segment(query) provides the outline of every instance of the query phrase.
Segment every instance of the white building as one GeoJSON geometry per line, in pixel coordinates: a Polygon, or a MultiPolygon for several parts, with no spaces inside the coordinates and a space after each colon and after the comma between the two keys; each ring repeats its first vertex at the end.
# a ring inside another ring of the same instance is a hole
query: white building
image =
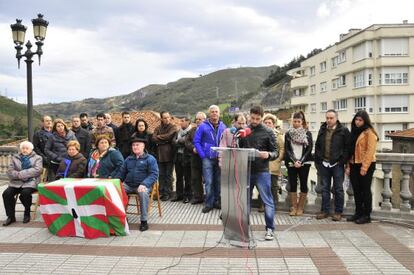
{"type": "Polygon", "coordinates": [[[350,123],[356,111],[362,109],[367,111],[380,137],[379,149],[392,149],[391,141],[385,134],[414,127],[414,24],[402,23],[404,24],[376,24],[362,30],[358,29],[351,29],[348,34],[340,34],[340,41],[324,50],[320,53],[307,59],[301,63],[301,67],[291,70],[287,73],[292,76],[291,87],[293,94],[291,104],[293,108],[304,110],[310,130],[315,138],[321,123],[325,121],[325,112],[329,109],[337,109],[340,121],[350,128],[350,123]]]}

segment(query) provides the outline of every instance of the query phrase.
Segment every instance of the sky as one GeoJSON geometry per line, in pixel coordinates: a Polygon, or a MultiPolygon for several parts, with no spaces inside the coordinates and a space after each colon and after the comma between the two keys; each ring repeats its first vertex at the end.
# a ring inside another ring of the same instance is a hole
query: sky
{"type": "Polygon", "coordinates": [[[345,33],[351,28],[365,28],[373,24],[386,23],[401,23],[404,19],[414,24],[414,1],[410,0],[221,0],[161,0],[144,1],[122,0],[76,0],[68,1],[60,0],[12,1],[0,0],[0,93],[21,102],[26,103],[26,65],[23,60],[19,71],[17,64],[10,26],[19,17],[27,27],[26,38],[34,42],[31,20],[40,12],[49,23],[40,67],[36,60],[33,64],[34,104],[78,100],[93,97],[100,98],[130,93],[149,84],[165,84],[183,77],[195,77],[221,69],[254,66],[283,65],[300,54],[305,55],[315,48],[324,48],[338,41],[340,33],[345,33]]]}

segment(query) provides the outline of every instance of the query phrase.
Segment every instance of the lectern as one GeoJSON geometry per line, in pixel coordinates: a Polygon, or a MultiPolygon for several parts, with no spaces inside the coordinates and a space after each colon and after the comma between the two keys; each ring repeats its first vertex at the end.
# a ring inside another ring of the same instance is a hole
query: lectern
{"type": "Polygon", "coordinates": [[[253,241],[249,228],[250,202],[250,168],[251,160],[258,156],[259,151],[255,149],[245,148],[212,147],[212,150],[219,152],[221,167],[221,196],[222,218],[224,229],[224,238],[234,245],[243,247],[250,246],[253,241]]]}

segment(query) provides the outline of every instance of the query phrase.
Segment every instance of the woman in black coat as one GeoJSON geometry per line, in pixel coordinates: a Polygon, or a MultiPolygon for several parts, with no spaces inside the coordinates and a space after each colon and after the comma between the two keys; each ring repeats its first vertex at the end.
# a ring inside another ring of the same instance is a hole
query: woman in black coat
{"type": "Polygon", "coordinates": [[[63,160],[60,163],[56,175],[56,179],[65,178],[84,178],[86,173],[87,160],[80,152],[80,145],[78,141],[69,141],[67,147],[67,155],[65,155],[63,160]]]}

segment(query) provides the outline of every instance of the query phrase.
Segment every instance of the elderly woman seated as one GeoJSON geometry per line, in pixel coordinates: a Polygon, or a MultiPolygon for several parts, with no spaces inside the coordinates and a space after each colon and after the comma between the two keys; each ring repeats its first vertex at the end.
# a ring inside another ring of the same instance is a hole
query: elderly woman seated
{"type": "Polygon", "coordinates": [[[86,171],[87,161],[85,157],[80,153],[80,142],[73,140],[68,142],[67,147],[67,155],[65,155],[59,165],[56,175],[56,179],[65,178],[81,178],[85,177],[86,171]]]}
{"type": "Polygon", "coordinates": [[[20,153],[12,156],[7,173],[10,180],[8,188],[2,193],[4,205],[6,211],[7,219],[3,224],[3,226],[8,226],[16,221],[15,214],[15,206],[16,202],[15,198],[16,194],[20,193],[20,199],[25,209],[23,223],[28,223],[30,220],[30,210],[32,203],[32,193],[36,191],[37,186],[40,180],[40,176],[43,168],[42,163],[42,158],[33,151],[33,143],[25,141],[20,144],[20,153]]]}

